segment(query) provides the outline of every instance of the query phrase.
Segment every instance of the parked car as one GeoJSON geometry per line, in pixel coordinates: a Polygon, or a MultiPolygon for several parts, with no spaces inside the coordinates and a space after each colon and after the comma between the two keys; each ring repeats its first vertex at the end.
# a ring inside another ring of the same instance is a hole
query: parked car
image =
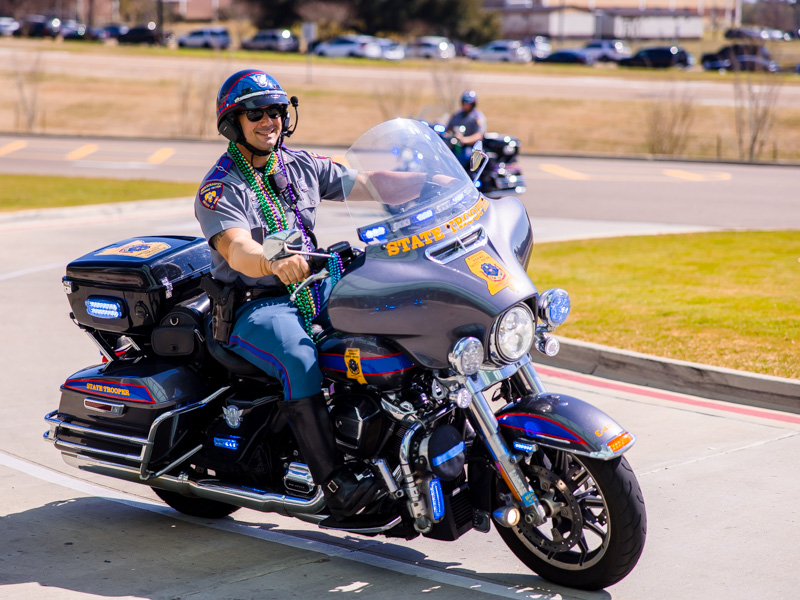
{"type": "Polygon", "coordinates": [[[677,46],[672,46],[668,47],[660,47],[642,48],[635,55],[631,57],[620,59],[619,66],[626,67],[667,68],[676,66],[686,68],[695,64],[695,60],[693,55],[682,48],[677,46]]]}
{"type": "Polygon", "coordinates": [[[4,17],[0,17],[0,36],[10,36],[14,34],[14,32],[18,30],[20,25],[18,21],[11,17],[6,17],[2,16],[4,17]]]}
{"type": "Polygon", "coordinates": [[[257,50],[287,52],[297,52],[299,48],[299,40],[292,32],[286,29],[270,29],[257,32],[252,38],[242,41],[242,48],[248,50],[257,50]]]}
{"type": "Polygon", "coordinates": [[[626,44],[619,40],[609,39],[591,40],[586,44],[583,50],[585,55],[595,61],[604,62],[612,61],[617,62],[621,59],[631,56],[631,50],[626,44]]]}
{"type": "Polygon", "coordinates": [[[508,62],[531,62],[532,58],[530,49],[517,40],[495,40],[480,47],[472,57],[474,60],[508,62]]]}
{"type": "Polygon", "coordinates": [[[377,37],[373,39],[379,46],[381,50],[381,58],[388,60],[402,60],[405,56],[405,46],[393,40],[386,38],[379,38],[377,37]]]}
{"type": "Polygon", "coordinates": [[[153,45],[162,43],[162,37],[154,22],[151,22],[145,25],[139,25],[128,29],[128,31],[119,35],[117,39],[120,44],[144,44],[153,45]]]}
{"type": "Polygon", "coordinates": [[[118,39],[120,35],[126,34],[129,30],[129,26],[122,24],[109,24],[102,28],[106,33],[108,38],[118,39]]]}
{"type": "Polygon", "coordinates": [[[706,70],[727,71],[760,72],[768,72],[775,73],[781,70],[779,64],[775,61],[761,56],[745,55],[741,55],[726,59],[720,59],[704,63],[703,66],[706,70]]]}
{"type": "Polygon", "coordinates": [[[531,38],[527,45],[530,49],[532,56],[534,60],[539,60],[548,56],[552,53],[552,46],[548,37],[538,35],[531,38]]]}
{"type": "Polygon", "coordinates": [[[406,47],[406,57],[412,57],[430,59],[450,59],[456,57],[456,51],[454,43],[446,37],[440,36],[424,36],[418,38],[406,47]]]}
{"type": "Polygon", "coordinates": [[[209,27],[195,30],[185,35],[178,37],[178,46],[184,48],[204,48],[227,49],[230,45],[230,36],[227,29],[223,27],[209,27]]]}
{"type": "Polygon", "coordinates": [[[314,47],[312,53],[318,56],[341,57],[381,58],[381,49],[372,36],[362,35],[346,35],[334,38],[330,40],[321,42],[314,47]]]}
{"type": "Polygon", "coordinates": [[[101,41],[108,38],[108,32],[103,28],[88,27],[83,24],[79,24],[73,29],[67,30],[65,34],[65,29],[62,29],[62,35],[64,40],[91,41],[101,41]]]}
{"type": "Polygon", "coordinates": [[[61,25],[61,20],[54,17],[39,15],[26,15],[19,23],[18,27],[13,33],[14,36],[21,37],[32,37],[36,38],[49,37],[55,37],[60,33],[61,25]]]}
{"type": "Polygon", "coordinates": [[[717,52],[703,54],[701,58],[701,64],[705,69],[709,69],[708,64],[730,61],[735,57],[742,56],[759,56],[767,60],[772,59],[769,50],[763,45],[756,43],[737,43],[721,47],[717,52]]]}
{"type": "Polygon", "coordinates": [[[767,39],[763,31],[756,28],[730,28],[725,31],[724,36],[727,39],[746,39],[763,40],[767,39]]]}
{"type": "Polygon", "coordinates": [[[537,60],[536,62],[566,64],[594,65],[595,60],[584,53],[583,49],[563,49],[552,53],[548,56],[537,60]]]}

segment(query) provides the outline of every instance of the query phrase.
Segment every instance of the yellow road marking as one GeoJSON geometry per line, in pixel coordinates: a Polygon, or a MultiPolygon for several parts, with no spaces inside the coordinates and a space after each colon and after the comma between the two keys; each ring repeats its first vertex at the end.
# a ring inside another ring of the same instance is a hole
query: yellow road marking
{"type": "Polygon", "coordinates": [[[688,181],[696,182],[711,181],[720,181],[729,180],[732,178],[730,173],[722,172],[716,172],[704,174],[700,173],[695,173],[687,171],[674,169],[666,169],[661,172],[667,176],[688,181]]]}
{"type": "Polygon", "coordinates": [[[16,140],[7,144],[4,146],[0,147],[0,156],[7,155],[23,148],[27,145],[25,141],[20,140],[16,140]]]}
{"type": "Polygon", "coordinates": [[[78,160],[83,158],[95,152],[99,149],[99,146],[95,144],[86,144],[72,151],[66,155],[66,160],[78,160]]]}
{"type": "Polygon", "coordinates": [[[587,180],[591,178],[587,175],[555,164],[540,164],[539,168],[544,171],[563,178],[575,180],[587,180]]]}
{"type": "Polygon", "coordinates": [[[164,162],[172,156],[175,152],[174,148],[165,147],[158,150],[150,156],[148,157],[146,162],[152,164],[159,164],[164,162]]]}

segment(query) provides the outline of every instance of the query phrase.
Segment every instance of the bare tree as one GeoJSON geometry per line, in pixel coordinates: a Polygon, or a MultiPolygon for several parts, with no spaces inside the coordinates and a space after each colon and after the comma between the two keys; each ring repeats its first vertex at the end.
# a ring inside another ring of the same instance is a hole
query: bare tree
{"type": "Polygon", "coordinates": [[[760,157],[773,126],[775,119],[775,108],[780,92],[781,80],[768,72],[746,72],[736,68],[733,75],[734,97],[735,104],[734,109],[739,158],[743,160],[754,161],[760,157]]]}
{"type": "Polygon", "coordinates": [[[459,106],[459,98],[467,86],[464,66],[460,64],[455,64],[455,61],[442,61],[434,64],[431,70],[431,74],[434,88],[434,93],[441,111],[448,116],[459,106]]]}
{"type": "Polygon", "coordinates": [[[413,82],[409,82],[401,77],[397,77],[390,86],[379,89],[375,88],[374,95],[380,111],[385,120],[400,117],[416,118],[420,110],[422,102],[420,86],[415,86],[413,82]]]}
{"type": "Polygon", "coordinates": [[[41,54],[37,52],[29,64],[15,56],[12,62],[14,69],[14,77],[18,96],[15,108],[18,129],[27,133],[34,132],[39,111],[38,103],[40,88],[43,77],[43,68],[41,54]]]}
{"type": "Polygon", "coordinates": [[[679,155],[685,152],[688,143],[695,114],[695,101],[686,88],[680,88],[675,85],[670,85],[666,97],[650,105],[647,115],[646,141],[648,153],[659,155],[679,155]]]}
{"type": "Polygon", "coordinates": [[[354,16],[354,12],[351,6],[345,3],[330,1],[312,1],[297,7],[297,13],[301,16],[304,21],[316,22],[319,29],[318,31],[319,39],[323,39],[340,34],[349,27],[354,16]]]}
{"type": "Polygon", "coordinates": [[[206,71],[197,72],[193,71],[184,76],[178,88],[179,118],[178,125],[178,135],[191,138],[210,139],[216,134],[216,125],[214,121],[216,96],[218,89],[229,73],[229,68],[223,60],[216,68],[206,71]]]}

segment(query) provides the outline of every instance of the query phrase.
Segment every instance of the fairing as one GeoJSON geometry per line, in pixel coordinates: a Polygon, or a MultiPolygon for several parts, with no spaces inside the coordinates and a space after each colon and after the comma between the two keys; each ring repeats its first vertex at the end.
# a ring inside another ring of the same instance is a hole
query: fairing
{"type": "Polygon", "coordinates": [[[345,157],[348,164],[359,169],[359,176],[372,198],[372,202],[354,201],[355,190],[348,199],[348,207],[359,228],[360,238],[367,243],[364,259],[353,265],[334,288],[329,301],[329,313],[334,328],[345,333],[382,336],[409,355],[415,363],[430,368],[448,368],[447,355],[456,339],[470,335],[485,341],[494,320],[507,308],[536,295],[536,288],[528,277],[525,268],[533,241],[529,222],[521,203],[514,197],[489,201],[478,193],[474,185],[442,141],[424,123],[398,118],[377,126],[359,138],[345,157]],[[419,174],[416,194],[408,201],[406,186],[382,186],[387,171],[398,174],[419,174]]]}

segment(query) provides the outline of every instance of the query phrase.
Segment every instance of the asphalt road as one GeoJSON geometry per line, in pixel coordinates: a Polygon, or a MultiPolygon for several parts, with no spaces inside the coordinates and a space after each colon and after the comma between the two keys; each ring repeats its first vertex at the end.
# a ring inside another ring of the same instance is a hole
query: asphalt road
{"type": "MultiPolygon", "coordinates": [[[[692,162],[674,162],[597,158],[523,156],[520,163],[528,184],[528,192],[521,196],[535,224],[542,218],[572,219],[574,230],[568,234],[579,238],[584,226],[595,221],[694,227],[698,226],[739,229],[800,229],[800,203],[798,193],[800,166],[779,166],[692,162]]],[[[224,143],[211,142],[0,135],[0,174],[39,174],[194,182],[198,183],[224,150],[224,143]]],[[[315,152],[341,159],[346,149],[314,147],[315,152]]]]}
{"type": "MultiPolygon", "coordinates": [[[[182,517],[161,505],[147,488],[82,473],[65,466],[54,449],[40,438],[46,428],[42,416],[57,406],[59,385],[74,371],[99,359],[95,347],[70,321],[60,279],[67,261],[108,243],[134,235],[167,233],[198,234],[189,199],[5,215],[0,218],[0,304],[4,318],[0,340],[0,382],[4,399],[0,406],[0,597],[5,599],[172,598],[326,598],[333,594],[358,594],[362,598],[512,598],[616,600],[794,599],[800,586],[795,545],[800,529],[800,473],[795,458],[800,451],[800,417],[616,383],[546,367],[540,369],[549,390],[580,397],[602,408],[640,438],[627,456],[638,475],[648,508],[648,541],[640,563],[629,577],[604,592],[584,593],[553,586],[527,571],[495,535],[471,532],[452,544],[419,539],[407,543],[328,533],[290,519],[244,510],[218,523],[182,517]]],[[[764,227],[798,227],[798,212],[786,190],[797,182],[797,170],[713,165],[533,158],[524,164],[532,185],[526,200],[534,215],[534,226],[538,240],[748,225],[749,217],[764,212],[764,227]],[[687,197],[715,199],[705,211],[684,211],[674,222],[667,219],[687,197]],[[759,178],[775,198],[749,196],[752,177],[759,178]]],[[[145,170],[172,172],[179,163],[193,181],[220,152],[218,145],[174,144],[175,153],[160,163],[147,163],[147,157],[166,155],[155,142],[26,139],[28,146],[0,157],[2,168],[46,165],[47,171],[124,173],[124,164],[156,164],[145,170]],[[91,142],[103,147],[92,162],[89,155],[70,161],[64,157],[91,142]]],[[[323,238],[333,241],[347,235],[348,219],[334,208],[325,208],[323,238]]],[[[16,141],[2,138],[0,149],[16,141]]]]}

